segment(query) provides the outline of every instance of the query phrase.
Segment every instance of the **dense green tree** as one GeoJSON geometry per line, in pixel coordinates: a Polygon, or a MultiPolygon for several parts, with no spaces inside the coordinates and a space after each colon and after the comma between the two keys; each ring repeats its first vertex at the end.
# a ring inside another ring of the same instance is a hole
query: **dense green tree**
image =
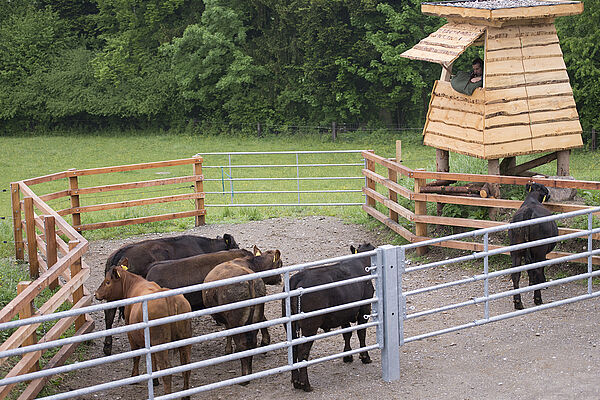
{"type": "MultiPolygon", "coordinates": [[[[584,0],[584,11],[581,15],[558,18],[556,23],[564,56],[574,93],[583,129],[588,132],[592,127],[600,131],[600,29],[600,0],[584,0]]],[[[590,134],[585,132],[586,136],[590,134]]]]}

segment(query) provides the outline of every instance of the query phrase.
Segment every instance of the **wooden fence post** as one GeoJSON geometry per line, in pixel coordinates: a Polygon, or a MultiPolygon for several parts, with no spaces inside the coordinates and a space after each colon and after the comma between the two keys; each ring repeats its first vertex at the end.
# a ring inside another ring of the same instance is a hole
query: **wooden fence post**
{"type": "MultiPolygon", "coordinates": [[[[195,193],[199,194],[204,192],[203,186],[202,167],[203,158],[199,156],[195,156],[196,161],[193,165],[193,172],[196,176],[196,180],[194,184],[195,193]]],[[[205,210],[204,202],[205,202],[204,198],[196,198],[195,201],[195,207],[197,211],[205,210]]],[[[195,216],[195,226],[205,225],[205,214],[195,216]]]]}
{"type": "Polygon", "coordinates": [[[262,137],[262,131],[261,124],[259,121],[257,124],[257,134],[259,138],[262,137]]]}
{"type": "Polygon", "coordinates": [[[35,222],[34,218],[33,199],[30,197],[24,197],[24,205],[26,228],[26,235],[28,256],[30,276],[31,279],[37,279],[39,276],[39,267],[37,255],[37,243],[35,222]]]}
{"type": "Polygon", "coordinates": [[[592,128],[591,135],[592,147],[592,151],[595,151],[597,148],[597,140],[595,128],[592,128]]]}
{"type": "MultiPolygon", "coordinates": [[[[46,245],[46,251],[47,269],[49,269],[56,263],[58,258],[57,249],[56,233],[55,224],[55,218],[49,214],[44,217],[44,222],[46,245]]],[[[50,283],[49,287],[52,291],[57,288],[59,284],[58,279],[56,279],[50,283]]]]}
{"type": "Polygon", "coordinates": [[[560,176],[569,176],[570,174],[569,161],[570,163],[570,150],[562,150],[557,152],[557,175],[560,176]]]}
{"type": "Polygon", "coordinates": [[[337,137],[336,122],[334,122],[336,121],[332,122],[332,137],[333,141],[335,141],[337,137]]]}
{"type": "MultiPolygon", "coordinates": [[[[19,311],[19,319],[24,319],[29,318],[35,314],[34,302],[33,300],[25,305],[22,310],[19,311]]],[[[32,345],[37,343],[37,334],[35,331],[23,341],[22,347],[32,345]]],[[[19,294],[28,287],[31,281],[23,281],[18,283],[17,288],[17,293],[19,294]]],[[[39,370],[39,359],[32,367],[28,372],[34,372],[39,370]]]]}
{"type": "MultiPolygon", "coordinates": [[[[69,177],[69,188],[71,204],[71,208],[76,208],[80,207],[80,199],[78,194],[78,179],[76,175],[74,175],[69,177]]],[[[79,231],[81,223],[81,213],[72,213],[72,224],[75,229],[79,231]]],[[[73,168],[68,171],[77,171],[73,168]]]]}
{"type": "MultiPolygon", "coordinates": [[[[415,215],[427,215],[427,202],[423,201],[415,201],[415,215]]],[[[427,237],[427,224],[416,222],[415,225],[415,232],[416,236],[427,237]]],[[[422,187],[426,186],[426,179],[422,178],[415,178],[414,189],[414,193],[420,193],[422,187]]],[[[425,254],[429,251],[427,246],[421,246],[416,249],[416,253],[420,256],[425,254]]],[[[425,171],[421,168],[415,170],[419,171],[425,171]]]]}
{"type": "MultiPolygon", "coordinates": [[[[396,144],[396,157],[395,159],[397,163],[401,163],[401,141],[397,139],[396,144]]],[[[395,183],[397,183],[397,171],[393,170],[392,168],[388,168],[388,178],[395,183]]],[[[389,199],[395,203],[397,202],[397,193],[389,188],[389,199]]],[[[393,221],[398,222],[398,213],[389,208],[389,216],[393,221]]]]}
{"type": "Polygon", "coordinates": [[[23,231],[21,209],[19,183],[11,183],[11,194],[13,225],[13,233],[15,244],[15,258],[18,260],[24,260],[24,252],[23,231]]]}
{"type": "MultiPolygon", "coordinates": [[[[372,172],[375,172],[375,162],[371,160],[367,159],[366,162],[366,169],[372,172]]],[[[367,177],[366,179],[366,183],[368,188],[374,190],[376,190],[376,182],[372,180],[367,177]]],[[[371,198],[370,196],[366,196],[366,202],[367,206],[371,207],[375,207],[376,203],[375,199],[371,198]]],[[[373,153],[375,152],[372,150],[367,150],[368,152],[373,153]]]]}
{"type": "MultiPolygon", "coordinates": [[[[71,278],[77,275],[82,269],[81,258],[79,258],[72,263],[70,267],[71,274],[71,278]]],[[[81,286],[73,292],[73,304],[76,304],[83,296],[83,286],[81,286]]],[[[75,321],[75,331],[77,332],[85,322],[85,315],[81,314],[75,321]]],[[[76,240],[72,240],[68,242],[69,250],[73,250],[80,242],[76,240]]]]}
{"type": "MultiPolygon", "coordinates": [[[[437,172],[450,172],[449,161],[449,151],[440,149],[436,149],[436,168],[437,172]]],[[[443,211],[444,203],[440,203],[438,202],[436,206],[437,208],[437,216],[441,216],[443,211]]],[[[441,69],[444,71],[446,70],[443,68],[441,69]]]]}

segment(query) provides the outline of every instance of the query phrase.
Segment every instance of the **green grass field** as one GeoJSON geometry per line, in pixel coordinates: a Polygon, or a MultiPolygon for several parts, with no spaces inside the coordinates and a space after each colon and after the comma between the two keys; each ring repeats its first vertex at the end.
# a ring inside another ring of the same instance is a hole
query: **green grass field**
{"type": "MultiPolygon", "coordinates": [[[[421,133],[417,129],[398,132],[377,130],[341,134],[335,142],[327,135],[307,134],[294,136],[285,134],[262,137],[229,134],[221,135],[189,135],[158,132],[118,132],[66,134],[54,133],[44,136],[17,136],[1,138],[4,156],[0,161],[3,173],[0,177],[0,187],[7,190],[11,182],[75,168],[80,169],[186,158],[199,153],[249,151],[265,151],[346,150],[370,149],[385,157],[395,157],[395,140],[402,140],[402,162],[409,167],[435,170],[435,149],[421,145],[421,133]]],[[[207,207],[206,223],[237,222],[262,219],[278,216],[298,216],[310,214],[330,215],[372,226],[378,225],[357,206],[323,207],[207,207]]],[[[191,175],[192,165],[185,166],[89,176],[80,178],[80,187],[191,175]]],[[[188,184],[182,184],[81,196],[81,205],[87,205],[192,192],[188,184]]],[[[193,206],[191,199],[181,202],[82,214],[82,223],[88,223],[170,212],[191,210],[193,206]]],[[[123,237],[151,232],[183,230],[193,226],[193,218],[89,231],[83,234],[88,239],[123,237]]],[[[4,243],[0,244],[0,258],[4,258],[3,269],[16,265],[10,260],[14,257],[10,200],[9,190],[0,193],[0,227],[0,234],[4,243]]],[[[571,172],[577,179],[600,180],[598,155],[590,152],[574,151],[571,158],[571,172]]],[[[487,165],[485,161],[452,153],[450,163],[452,172],[487,173],[487,165]]],[[[296,189],[296,182],[267,181],[263,182],[235,182],[235,191],[260,190],[278,191],[296,189]]],[[[297,201],[296,194],[236,195],[233,201],[237,203],[292,203],[297,201]]],[[[235,162],[250,164],[295,164],[295,156],[277,154],[265,156],[248,156],[235,162]]],[[[204,192],[225,190],[226,194],[207,195],[206,205],[231,202],[228,183],[217,181],[205,183],[204,192]]],[[[235,170],[235,177],[242,177],[252,173],[262,177],[295,176],[295,168],[272,168],[259,171],[235,170]]],[[[357,162],[358,155],[341,155],[315,156],[301,156],[300,163],[325,162],[357,162]]],[[[34,186],[35,193],[42,194],[67,189],[67,181],[63,180],[34,186]]],[[[356,189],[362,187],[363,181],[322,181],[318,189],[331,189],[340,185],[345,188],[356,189]]],[[[360,202],[365,198],[359,193],[346,194],[327,194],[327,202],[360,202]]],[[[336,167],[326,172],[337,176],[359,176],[361,167],[336,167]]],[[[226,165],[228,161],[226,156],[206,156],[204,166],[226,165]]],[[[69,207],[69,198],[63,198],[49,202],[55,210],[69,207]]],[[[205,177],[219,178],[229,171],[204,168],[205,177]]],[[[591,204],[600,204],[599,193],[579,192],[591,204]]],[[[323,194],[303,195],[302,202],[323,202],[323,194]]],[[[319,168],[305,168],[301,176],[321,176],[324,172],[319,168]]],[[[538,169],[542,173],[553,174],[556,169],[556,161],[538,169]]],[[[451,209],[452,213],[470,214],[477,211],[451,209]]],[[[403,179],[403,185],[410,187],[413,181],[403,179]]],[[[529,157],[519,157],[517,163],[525,162],[529,157]]],[[[2,287],[12,286],[2,279],[2,287]]],[[[516,189],[515,198],[521,194],[516,189]]]]}

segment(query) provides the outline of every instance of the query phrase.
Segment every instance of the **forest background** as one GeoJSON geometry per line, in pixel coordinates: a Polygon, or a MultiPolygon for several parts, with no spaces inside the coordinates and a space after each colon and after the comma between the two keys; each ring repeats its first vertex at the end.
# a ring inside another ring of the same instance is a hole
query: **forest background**
{"type": "MultiPolygon", "coordinates": [[[[256,131],[259,122],[266,132],[270,126],[331,126],[332,122],[397,128],[422,127],[433,82],[440,74],[440,65],[401,58],[400,54],[446,22],[440,18],[421,15],[419,0],[388,1],[364,0],[0,0],[0,135],[45,132],[55,129],[157,128],[167,130],[204,132],[230,129],[256,131]]],[[[559,18],[556,23],[586,140],[592,128],[600,129],[600,0],[584,0],[585,11],[582,15],[559,18]]],[[[475,48],[467,51],[455,68],[470,69],[470,58],[483,50],[475,48]]]]}

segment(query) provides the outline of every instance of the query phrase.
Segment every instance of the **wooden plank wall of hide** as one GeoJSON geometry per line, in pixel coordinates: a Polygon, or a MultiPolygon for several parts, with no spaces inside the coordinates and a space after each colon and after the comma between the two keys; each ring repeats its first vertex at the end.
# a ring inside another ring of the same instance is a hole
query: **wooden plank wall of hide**
{"type": "Polygon", "coordinates": [[[483,131],[484,97],[483,89],[479,88],[470,96],[457,92],[451,87],[450,82],[436,81],[433,90],[427,118],[424,130],[424,144],[438,148],[472,156],[482,157],[484,149],[483,131]]]}
{"type": "Polygon", "coordinates": [[[532,153],[561,150],[582,146],[581,129],[575,104],[554,24],[553,22],[533,25],[517,25],[500,28],[489,27],[486,34],[487,41],[485,67],[486,82],[485,127],[484,137],[485,159],[496,158],[532,153]]]}

